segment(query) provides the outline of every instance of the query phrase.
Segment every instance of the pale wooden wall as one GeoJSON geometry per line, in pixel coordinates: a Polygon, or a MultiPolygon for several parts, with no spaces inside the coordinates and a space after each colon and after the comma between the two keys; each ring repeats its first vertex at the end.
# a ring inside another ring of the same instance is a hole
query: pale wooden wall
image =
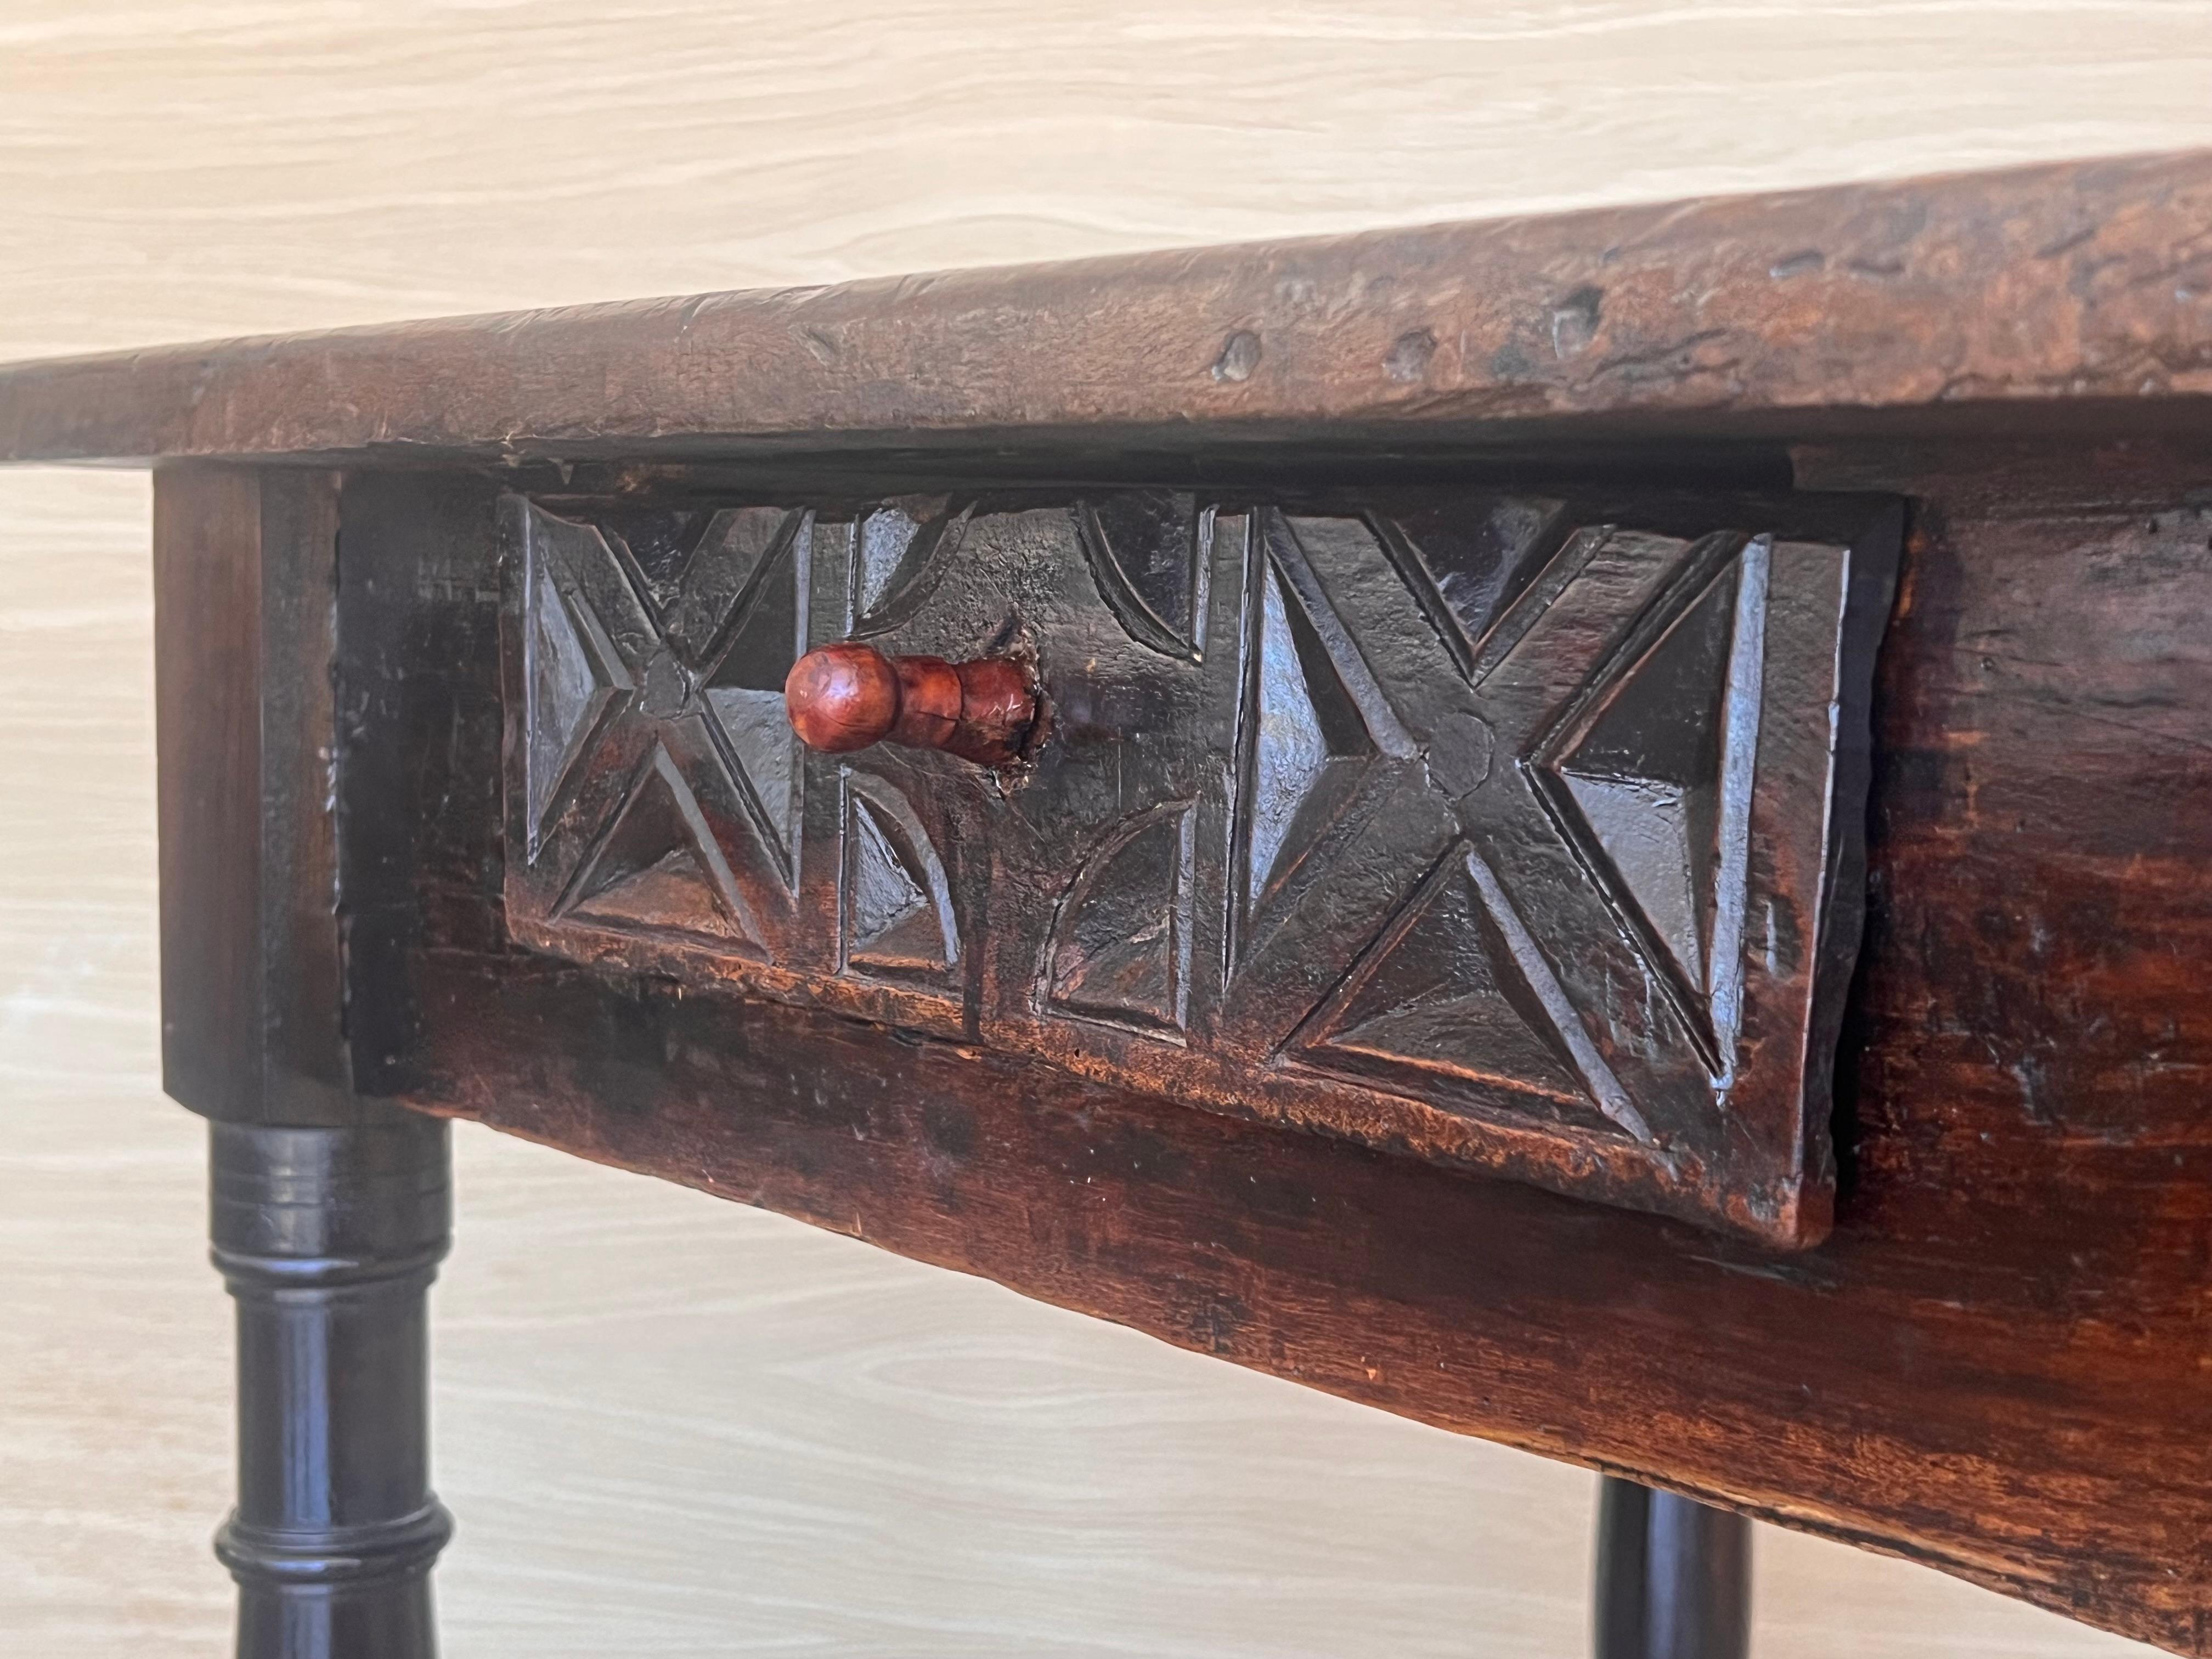
{"type": "MultiPolygon", "coordinates": [[[[2212,6],[2201,0],[921,0],[738,5],[696,1],[0,0],[0,357],[491,307],[766,283],[2212,142],[2212,6]]],[[[437,1301],[441,1484],[463,1521],[441,1580],[453,1655],[1199,1656],[1574,1655],[1581,1645],[1590,1482],[1583,1474],[1370,1413],[735,1207],[464,1131],[460,1246],[437,1301]]],[[[155,1091],[146,487],[130,474],[0,475],[0,1651],[61,1658],[220,1650],[227,1595],[204,1545],[227,1491],[227,1306],[202,1257],[198,1135],[155,1091]]],[[[1764,1531],[1758,1613],[1762,1658],[2140,1652],[1911,1566],[1764,1531]]]]}

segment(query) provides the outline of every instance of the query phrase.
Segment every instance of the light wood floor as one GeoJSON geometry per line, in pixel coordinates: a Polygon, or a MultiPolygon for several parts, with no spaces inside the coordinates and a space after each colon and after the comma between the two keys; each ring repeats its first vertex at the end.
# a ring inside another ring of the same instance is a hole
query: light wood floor
{"type": "MultiPolygon", "coordinates": [[[[1565,205],[2212,141],[2212,8],[2197,0],[823,0],[771,6],[691,0],[0,0],[0,356],[1565,205]]],[[[1583,1474],[1371,1413],[734,1206],[463,1130],[459,1244],[436,1302],[440,1486],[462,1521],[440,1580],[452,1655],[1172,1656],[1261,1659],[1574,1655],[1582,1650],[1591,1481],[1583,1474]]],[[[0,473],[0,1654],[64,1659],[223,1651],[228,1589],[205,1547],[228,1490],[228,1307],[204,1259],[199,1133],[156,1088],[146,484],[127,473],[0,473]]],[[[2144,1653],[1914,1566],[1763,1530],[1758,1564],[1760,1659],[2144,1653]]]]}

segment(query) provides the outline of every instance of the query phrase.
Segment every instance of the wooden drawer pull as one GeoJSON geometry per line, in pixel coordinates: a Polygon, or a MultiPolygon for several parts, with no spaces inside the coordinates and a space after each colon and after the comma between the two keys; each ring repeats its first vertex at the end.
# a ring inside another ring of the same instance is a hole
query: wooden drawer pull
{"type": "Polygon", "coordinates": [[[1038,700],[1034,673],[1026,664],[1009,657],[988,657],[957,664],[933,656],[888,656],[866,643],[847,640],[811,651],[794,664],[784,684],[787,715],[797,735],[811,749],[847,753],[884,740],[916,748],[940,750],[985,767],[1000,767],[1018,759],[1037,720],[1038,700]]]}

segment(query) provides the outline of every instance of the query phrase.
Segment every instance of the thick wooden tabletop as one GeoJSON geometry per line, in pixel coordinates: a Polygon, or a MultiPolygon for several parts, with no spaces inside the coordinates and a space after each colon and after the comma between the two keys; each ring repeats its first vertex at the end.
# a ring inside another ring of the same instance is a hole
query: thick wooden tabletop
{"type": "Polygon", "coordinates": [[[1179,453],[1305,437],[1332,446],[1442,447],[1731,434],[1813,438],[1870,428],[1989,432],[2055,402],[2156,406],[2108,418],[2173,424],[2212,391],[2212,281],[2203,274],[2203,227],[2212,219],[2212,155],[2192,154],[1077,262],[458,319],[0,368],[0,461],[284,456],[653,458],[796,449],[922,448],[1006,435],[1024,465],[1046,465],[1057,442],[1179,453]]]}

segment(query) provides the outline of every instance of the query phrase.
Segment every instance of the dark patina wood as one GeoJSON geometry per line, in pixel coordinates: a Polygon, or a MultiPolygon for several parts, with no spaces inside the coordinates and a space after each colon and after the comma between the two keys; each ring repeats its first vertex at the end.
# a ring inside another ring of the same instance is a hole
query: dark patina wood
{"type": "Polygon", "coordinates": [[[450,1205],[444,1127],[351,1088],[355,1039],[380,1034],[373,1001],[347,1008],[348,937],[364,915],[340,901],[336,758],[338,478],[325,471],[194,465],[162,471],[154,495],[163,1084],[170,1096],[210,1119],[211,1254],[236,1304],[238,1503],[216,1537],[216,1553],[240,1586],[236,1650],[241,1659],[434,1659],[430,1570],[452,1523],[428,1489],[427,1289],[447,1245],[450,1205]]]}
{"type": "Polygon", "coordinates": [[[197,465],[165,473],[156,491],[154,529],[164,1086],[173,1097],[210,1117],[341,1126],[362,1113],[347,1089],[339,917],[330,902],[337,883],[337,832],[330,784],[337,741],[330,665],[335,651],[337,479],[326,472],[197,465]]]}
{"type": "Polygon", "coordinates": [[[240,1588],[236,1650],[241,1659],[434,1659],[437,1646],[428,1575],[453,1526],[429,1488],[427,1289],[449,1243],[450,1203],[446,1126],[396,1111],[372,1126],[308,1128],[219,1121],[211,1125],[211,1252],[237,1306],[239,1499],[215,1547],[240,1588]]]}
{"type": "Polygon", "coordinates": [[[1750,1650],[1751,1528],[1742,1516],[1608,1475],[1601,1480],[1598,1510],[1592,1659],[1745,1659],[1750,1650]]]}
{"type": "Polygon", "coordinates": [[[195,457],[157,474],[168,1071],[180,1099],[217,1117],[330,1127],[408,1108],[463,1116],[785,1212],[1348,1397],[1917,1559],[2186,1654],[2212,1652],[2212,1128],[2204,960],[2212,939],[2212,158],[2180,157],[880,284],[402,329],[0,370],[0,456],[195,457]],[[1518,910],[1585,914],[1545,947],[1608,1066],[1713,1058],[1637,1026],[1709,1008],[1717,902],[1658,897],[1611,786],[1709,781],[1728,721],[1649,728],[1650,660],[1685,626],[1735,660],[1747,550],[1850,550],[1877,587],[1899,512],[1903,545],[1879,654],[1847,603],[1765,662],[1873,672],[1863,841],[1843,725],[1822,787],[1794,762],[1766,767],[1772,825],[1820,822],[1812,861],[1747,859],[1751,887],[1820,909],[1866,858],[1864,946],[1803,952],[1802,1063],[1757,1113],[1698,1118],[1646,1074],[1623,1090],[1642,1121],[1698,1152],[1671,1172],[1615,1116],[1574,1119],[1522,1075],[1448,1078],[1456,1015],[1316,1069],[1282,1040],[1330,1036],[1460,995],[1438,973],[1504,936],[1464,842],[1518,910]],[[805,650],[857,635],[884,653],[1032,665],[1045,729],[1005,769],[909,749],[800,754],[777,694],[805,650]],[[1486,644],[1503,619],[1578,601],[1543,578],[1577,544],[1644,571],[1587,615],[1544,712],[1486,704],[1486,644]],[[1451,538],[1525,502],[1559,504],[1539,538],[1455,585],[1451,538]],[[1294,845],[1266,994],[1237,1002],[1235,937],[1294,845]],[[1494,780],[1518,776],[1574,868],[1532,881],[1494,780]],[[1271,639],[1296,766],[1257,764],[1271,639]],[[870,565],[866,526],[894,511],[914,528],[870,565]],[[1846,993],[1832,1068],[1823,1052],[1820,984],[1846,993]],[[1281,814],[1257,813],[1260,775],[1304,780],[1281,814]]]}
{"type": "Polygon", "coordinates": [[[503,714],[490,669],[501,487],[363,477],[347,489],[344,537],[396,593],[474,592],[473,603],[365,611],[349,669],[398,688],[409,775],[376,775],[352,809],[404,851],[355,846],[377,870],[414,860],[418,934],[377,1001],[405,1011],[416,1042],[374,1086],[603,1158],[746,1200],[1352,1397],[1889,1548],[2186,1651],[2197,1644],[2207,1570],[2205,1255],[2212,1152],[2198,1091],[2212,1048],[2194,966],[2212,915],[2203,831],[2212,780],[2194,736],[2212,705],[2203,660],[2212,517],[2187,501],[2203,473],[2185,459],[2095,448],[1958,457],[1960,472],[1910,479],[1916,517],[1878,672],[1868,925],[1835,1124],[1844,1162],[1835,1233],[1794,1259],[1686,1228],[1115,1090],[885,1013],[875,1024],[714,997],[668,969],[565,967],[514,945],[502,915],[495,769],[503,714]]]}
{"type": "Polygon", "coordinates": [[[1089,1076],[1803,1244],[1826,1231],[1832,1194],[1828,1078],[1859,927],[1869,682],[1896,557],[1898,510],[1888,498],[1582,497],[1413,488],[1294,497],[1197,490],[1008,491],[767,505],[665,478],[650,493],[514,493],[501,502],[508,575],[507,926],[520,940],[560,954],[741,988],[1042,1059],[1089,1076]],[[945,656],[982,653],[964,672],[1036,684],[1043,716],[951,757],[880,750],[836,762],[800,750],[823,692],[787,712],[777,688],[874,665],[872,738],[891,731],[898,684],[878,639],[952,683],[945,656]]]}

